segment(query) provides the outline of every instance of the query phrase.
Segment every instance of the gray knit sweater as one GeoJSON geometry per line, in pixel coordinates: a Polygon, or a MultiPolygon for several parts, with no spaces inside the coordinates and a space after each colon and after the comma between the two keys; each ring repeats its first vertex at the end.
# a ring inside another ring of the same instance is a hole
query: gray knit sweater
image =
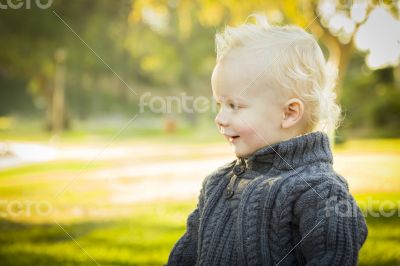
{"type": "Polygon", "coordinates": [[[168,265],[349,265],[357,265],[358,253],[367,236],[367,229],[365,220],[348,189],[346,180],[332,169],[332,155],[327,135],[321,132],[314,132],[259,149],[247,159],[239,158],[220,168],[205,178],[198,201],[197,208],[188,216],[186,232],[175,245],[169,257],[168,265]]]}

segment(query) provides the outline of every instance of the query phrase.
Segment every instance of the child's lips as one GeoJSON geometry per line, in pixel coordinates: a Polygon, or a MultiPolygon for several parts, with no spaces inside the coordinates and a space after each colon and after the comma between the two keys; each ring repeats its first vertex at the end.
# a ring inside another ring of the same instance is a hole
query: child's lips
{"type": "Polygon", "coordinates": [[[235,143],[233,142],[237,141],[237,139],[241,136],[233,136],[225,135],[226,139],[231,143],[235,143]]]}
{"type": "Polygon", "coordinates": [[[234,143],[236,141],[238,141],[236,140],[240,137],[238,136],[234,136],[236,137],[231,137],[229,138],[229,142],[234,143]]]}

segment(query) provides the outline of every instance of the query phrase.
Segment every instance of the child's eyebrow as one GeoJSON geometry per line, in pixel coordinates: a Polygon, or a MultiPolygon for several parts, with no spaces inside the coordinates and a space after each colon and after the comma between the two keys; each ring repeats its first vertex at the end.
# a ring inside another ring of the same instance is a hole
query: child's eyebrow
{"type": "Polygon", "coordinates": [[[245,104],[247,103],[246,98],[242,97],[223,96],[219,97],[219,99],[213,95],[213,97],[214,101],[218,103],[218,102],[222,102],[226,101],[229,102],[245,104]]]}
{"type": "Polygon", "coordinates": [[[244,97],[234,95],[233,97],[229,97],[229,100],[235,102],[246,102],[247,99],[244,97]]]}

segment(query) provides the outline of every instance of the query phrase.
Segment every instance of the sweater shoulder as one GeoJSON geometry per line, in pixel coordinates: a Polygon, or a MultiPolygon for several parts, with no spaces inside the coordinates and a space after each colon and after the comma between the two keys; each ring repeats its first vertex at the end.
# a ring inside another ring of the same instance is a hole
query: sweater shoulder
{"type": "Polygon", "coordinates": [[[300,217],[302,213],[315,212],[322,212],[328,205],[338,201],[345,202],[354,203],[354,199],[348,188],[347,181],[340,175],[331,168],[326,168],[326,171],[317,171],[307,168],[297,173],[292,173],[284,177],[279,187],[275,196],[273,205],[274,215],[281,217],[281,213],[293,214],[293,217],[288,214],[287,219],[297,219],[294,217],[300,217]]]}
{"type": "Polygon", "coordinates": [[[348,184],[344,177],[334,171],[331,165],[317,165],[315,166],[305,167],[296,171],[292,171],[284,175],[277,190],[277,200],[285,204],[289,204],[297,201],[301,198],[312,198],[322,202],[328,200],[331,196],[339,195],[352,198],[348,188],[348,184]]]}
{"type": "Polygon", "coordinates": [[[318,164],[305,167],[301,169],[290,172],[283,181],[282,186],[294,187],[303,188],[301,187],[310,188],[316,186],[320,186],[324,187],[329,186],[339,186],[348,191],[348,184],[346,179],[341,175],[336,172],[330,164],[318,164]]]}

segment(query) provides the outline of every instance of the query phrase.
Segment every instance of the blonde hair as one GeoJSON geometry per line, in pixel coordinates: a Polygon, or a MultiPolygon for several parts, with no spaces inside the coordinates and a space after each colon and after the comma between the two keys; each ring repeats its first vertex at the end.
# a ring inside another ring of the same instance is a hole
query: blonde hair
{"type": "Polygon", "coordinates": [[[318,130],[327,132],[338,127],[341,108],[335,103],[336,95],[334,91],[334,82],[338,72],[326,62],[322,51],[314,37],[303,29],[297,26],[280,26],[270,25],[265,16],[252,14],[250,17],[255,17],[255,23],[246,23],[237,27],[231,27],[227,26],[223,32],[216,34],[216,43],[217,63],[227,57],[230,51],[236,48],[246,48],[246,50],[267,55],[268,58],[262,57],[265,61],[265,67],[261,76],[268,76],[268,82],[271,82],[272,87],[278,87],[282,88],[285,95],[293,95],[301,99],[305,104],[305,133],[318,130]]]}

